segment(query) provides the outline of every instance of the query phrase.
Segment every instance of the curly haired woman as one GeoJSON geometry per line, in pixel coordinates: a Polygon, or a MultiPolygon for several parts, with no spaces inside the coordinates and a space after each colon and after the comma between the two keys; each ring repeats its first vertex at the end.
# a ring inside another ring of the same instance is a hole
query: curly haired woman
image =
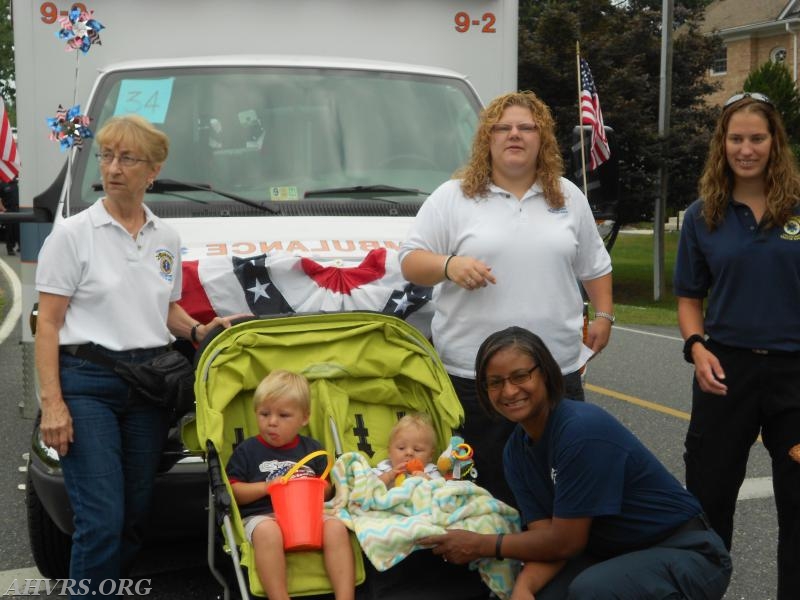
{"type": "Polygon", "coordinates": [[[478,483],[512,506],[515,502],[502,475],[502,450],[513,424],[490,419],[477,402],[474,362],[479,345],[489,333],[515,324],[537,332],[552,350],[566,379],[567,397],[584,399],[579,371],[581,367],[582,299],[578,281],[582,283],[599,316],[590,327],[587,344],[597,353],[607,345],[613,318],[611,260],[598,233],[588,202],[576,186],[562,177],[563,161],[556,141],[554,120],[547,106],[532,92],[509,93],[493,100],[482,113],[467,166],[433,192],[421,208],[400,253],[404,277],[420,285],[437,285],[434,294],[436,309],[432,325],[433,342],[444,363],[465,410],[464,437],[474,446],[478,483]]]}
{"type": "Polygon", "coordinates": [[[732,543],[734,515],[738,493],[745,476],[749,452],[760,433],[771,458],[775,499],[778,515],[778,600],[800,599],[800,453],[800,247],[800,176],[781,118],[771,101],[761,93],[735,94],[725,104],[711,141],[708,158],[699,185],[700,198],[685,212],[674,279],[685,358],[694,365],[692,412],[685,444],[686,485],[698,497],[710,521],[729,549],[732,543]]]}

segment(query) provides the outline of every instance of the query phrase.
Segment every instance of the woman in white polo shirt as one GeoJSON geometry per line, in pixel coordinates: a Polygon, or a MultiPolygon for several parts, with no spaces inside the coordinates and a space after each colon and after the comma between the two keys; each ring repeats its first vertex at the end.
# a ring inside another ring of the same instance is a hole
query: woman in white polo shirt
{"type": "Polygon", "coordinates": [[[73,356],[75,347],[91,344],[92,348],[118,360],[139,363],[165,351],[175,335],[200,342],[214,326],[230,324],[219,317],[207,325],[198,324],[176,303],[181,294],[180,240],[178,234],[143,205],[145,192],[155,179],[168,155],[168,137],[139,115],[112,117],[97,134],[99,164],[105,195],[86,210],[55,224],[40,253],[35,286],[40,295],[35,349],[41,396],[41,431],[44,442],[59,453],[66,486],[75,517],[69,578],[87,582],[92,594],[99,595],[99,584],[106,579],[118,580],[128,570],[140,544],[142,526],[149,510],[155,476],[169,422],[167,412],[145,402],[129,399],[129,386],[108,368],[73,356]]]}
{"type": "Polygon", "coordinates": [[[502,449],[513,425],[486,415],[478,404],[473,362],[480,344],[491,332],[517,324],[540,335],[554,354],[565,377],[567,398],[584,399],[580,376],[583,302],[577,281],[582,283],[595,309],[595,317],[586,342],[597,353],[608,344],[613,316],[610,258],[597,231],[594,217],[585,197],[576,186],[562,177],[563,163],[555,135],[555,123],[547,106],[532,92],[513,92],[494,99],[482,112],[467,165],[453,179],[441,185],[424,203],[399,253],[405,278],[419,285],[437,285],[434,295],[436,310],[432,323],[432,339],[452,380],[465,411],[464,438],[474,447],[478,483],[511,505],[515,501],[502,476],[502,449]]]}

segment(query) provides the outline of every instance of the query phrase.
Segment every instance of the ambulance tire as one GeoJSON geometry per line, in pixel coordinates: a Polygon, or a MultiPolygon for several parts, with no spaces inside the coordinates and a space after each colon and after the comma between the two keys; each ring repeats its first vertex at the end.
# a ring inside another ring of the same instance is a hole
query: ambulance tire
{"type": "Polygon", "coordinates": [[[36,565],[43,577],[53,579],[65,579],[69,577],[69,570],[71,547],[71,537],[60,530],[48,514],[36,493],[30,474],[28,474],[26,490],[27,522],[31,551],[36,565]]]}

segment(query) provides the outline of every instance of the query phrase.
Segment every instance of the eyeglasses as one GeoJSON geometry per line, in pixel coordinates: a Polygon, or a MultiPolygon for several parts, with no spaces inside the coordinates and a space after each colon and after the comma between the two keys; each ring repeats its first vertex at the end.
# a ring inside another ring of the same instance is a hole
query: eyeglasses
{"type": "Polygon", "coordinates": [[[506,135],[510,134],[514,127],[522,134],[530,134],[535,132],[538,130],[538,126],[533,123],[522,123],[515,125],[504,123],[496,123],[491,126],[491,132],[494,134],[501,134],[506,135]]]}
{"type": "Polygon", "coordinates": [[[774,108],[774,105],[767,95],[757,92],[744,92],[732,96],[724,103],[723,108],[727,108],[729,106],[746,98],[752,98],[752,99],[769,105],[769,106],[774,108]]]}
{"type": "Polygon", "coordinates": [[[504,388],[506,381],[510,382],[512,385],[519,386],[524,384],[532,378],[534,372],[541,366],[537,364],[528,370],[523,371],[519,371],[507,377],[491,379],[492,380],[487,381],[486,386],[489,391],[499,391],[504,388]]]}
{"type": "Polygon", "coordinates": [[[149,160],[145,159],[136,158],[129,155],[122,155],[118,156],[111,152],[101,152],[95,154],[96,157],[99,163],[104,165],[108,165],[112,164],[115,158],[116,158],[120,166],[127,168],[132,167],[141,162],[150,162],[149,160]]]}

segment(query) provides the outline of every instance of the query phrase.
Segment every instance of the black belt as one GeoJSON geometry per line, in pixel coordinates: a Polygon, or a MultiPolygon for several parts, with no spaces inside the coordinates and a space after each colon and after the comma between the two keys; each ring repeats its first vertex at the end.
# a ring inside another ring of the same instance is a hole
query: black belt
{"type": "Polygon", "coordinates": [[[777,350],[760,348],[751,348],[731,346],[720,343],[712,339],[706,341],[713,346],[717,346],[724,349],[751,353],[759,355],[768,356],[800,357],[800,351],[777,350]]]}
{"type": "Polygon", "coordinates": [[[96,347],[103,350],[107,350],[101,346],[97,346],[93,344],[88,343],[84,344],[62,345],[59,347],[61,352],[77,357],[81,354],[83,350],[89,349],[93,347],[96,347]]]}
{"type": "Polygon", "coordinates": [[[800,356],[800,352],[786,351],[766,349],[756,348],[750,348],[750,352],[761,355],[780,356],[800,356]]]}
{"type": "Polygon", "coordinates": [[[75,357],[84,359],[94,363],[113,368],[117,361],[115,357],[126,354],[130,356],[142,352],[146,352],[153,356],[165,353],[170,350],[170,346],[166,346],[147,349],[137,349],[118,351],[114,351],[97,344],[91,343],[84,344],[60,345],[60,351],[75,357]]]}

